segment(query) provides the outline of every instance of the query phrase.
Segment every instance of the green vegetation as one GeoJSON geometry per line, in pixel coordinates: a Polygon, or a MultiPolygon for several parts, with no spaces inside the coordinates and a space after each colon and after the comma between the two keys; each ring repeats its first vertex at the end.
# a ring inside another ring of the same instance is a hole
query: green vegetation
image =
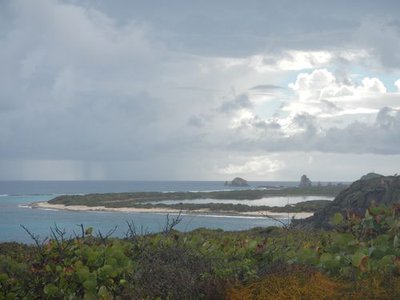
{"type": "Polygon", "coordinates": [[[322,299],[394,299],[400,297],[400,205],[389,208],[382,206],[371,206],[363,216],[350,212],[346,215],[336,214],[331,221],[337,228],[333,231],[306,231],[296,230],[288,226],[281,228],[274,227],[260,228],[239,232],[200,229],[185,233],[178,232],[173,229],[180,219],[169,220],[162,233],[139,236],[133,223],[129,223],[125,239],[110,238],[111,233],[94,235],[92,228],[82,229],[80,235],[70,239],[65,239],[65,232],[57,227],[52,229],[52,238],[43,242],[31,233],[36,245],[24,245],[13,243],[0,243],[0,299],[225,299],[322,299]]]}
{"type": "Polygon", "coordinates": [[[263,211],[268,211],[278,213],[287,213],[310,212],[315,212],[321,209],[327,205],[331,200],[311,200],[290,205],[286,205],[282,207],[260,206],[251,206],[243,204],[210,203],[203,204],[187,203],[170,204],[156,203],[152,204],[148,203],[130,204],[130,207],[141,208],[165,208],[181,210],[188,211],[206,210],[217,213],[236,212],[241,213],[263,211]]]}
{"type": "Polygon", "coordinates": [[[167,200],[179,200],[210,199],[222,199],[251,200],[260,199],[265,197],[288,196],[329,196],[334,197],[347,186],[341,185],[336,186],[325,186],[305,188],[288,188],[277,190],[258,190],[260,189],[250,190],[218,191],[212,192],[173,192],[169,193],[155,192],[116,193],[79,195],[67,195],[59,196],[49,201],[51,204],[78,205],[94,206],[117,207],[133,207],[138,204],[167,200]]]}

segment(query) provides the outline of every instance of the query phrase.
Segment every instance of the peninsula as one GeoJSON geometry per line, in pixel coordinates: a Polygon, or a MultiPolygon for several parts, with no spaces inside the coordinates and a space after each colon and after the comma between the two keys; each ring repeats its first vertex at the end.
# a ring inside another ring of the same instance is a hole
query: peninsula
{"type": "Polygon", "coordinates": [[[47,202],[32,203],[31,208],[47,208],[71,210],[137,212],[170,213],[175,213],[181,211],[185,213],[200,214],[244,215],[251,216],[266,214],[272,214],[277,216],[291,214],[297,218],[308,217],[318,210],[324,207],[330,202],[327,197],[335,197],[345,186],[340,185],[336,186],[323,186],[303,188],[298,187],[269,190],[261,189],[202,192],[146,192],[124,193],[91,194],[83,195],[67,195],[59,196],[47,202]],[[241,200],[254,200],[275,197],[292,197],[295,196],[320,196],[321,199],[306,201],[294,204],[290,204],[283,206],[266,206],[268,205],[254,206],[240,203],[241,200]],[[208,200],[239,200],[237,204],[227,203],[199,203],[195,200],[208,200]],[[171,201],[174,203],[163,203],[166,201],[171,201]]]}

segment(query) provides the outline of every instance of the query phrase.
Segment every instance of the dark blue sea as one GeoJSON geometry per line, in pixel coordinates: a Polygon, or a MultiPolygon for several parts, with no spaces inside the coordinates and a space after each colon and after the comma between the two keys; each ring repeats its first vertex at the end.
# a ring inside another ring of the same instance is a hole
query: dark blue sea
{"type": "MultiPolygon", "coordinates": [[[[31,209],[27,205],[33,202],[50,200],[58,195],[67,194],[107,193],[120,192],[157,191],[161,192],[182,191],[211,191],[233,189],[225,186],[222,181],[0,181],[0,242],[13,241],[28,243],[33,242],[28,234],[22,229],[21,225],[25,226],[33,233],[43,239],[50,235],[50,228],[56,225],[66,230],[69,236],[79,231],[78,225],[82,224],[86,227],[92,227],[96,230],[105,233],[117,226],[114,236],[124,236],[127,230],[126,222],[133,221],[136,227],[147,233],[161,231],[166,222],[166,215],[159,213],[131,213],[109,212],[78,212],[55,210],[31,209]]],[[[225,230],[243,230],[255,227],[277,225],[274,221],[260,217],[249,217],[239,216],[235,217],[198,215],[184,215],[181,223],[177,226],[178,230],[187,231],[202,227],[213,228],[219,228],[225,230]]],[[[260,186],[295,186],[297,182],[250,182],[251,188],[256,188],[260,186]]]]}

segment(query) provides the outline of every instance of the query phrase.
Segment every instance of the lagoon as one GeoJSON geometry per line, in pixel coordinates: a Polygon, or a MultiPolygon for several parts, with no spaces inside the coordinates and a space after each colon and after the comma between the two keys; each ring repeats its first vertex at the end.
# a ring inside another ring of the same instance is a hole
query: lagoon
{"type": "Polygon", "coordinates": [[[154,201],[149,203],[156,204],[164,204],[168,205],[181,204],[207,204],[211,203],[232,204],[239,204],[251,206],[282,206],[299,203],[300,202],[315,200],[333,200],[333,197],[319,196],[288,196],[284,197],[267,197],[259,199],[251,200],[222,199],[201,199],[179,200],[172,200],[154,201]]]}
{"type": "MultiPolygon", "coordinates": [[[[27,196],[0,196],[0,242],[12,242],[10,241],[29,243],[33,242],[26,232],[22,229],[20,225],[24,225],[35,234],[40,236],[42,239],[50,235],[50,228],[56,225],[61,228],[65,228],[68,236],[72,236],[74,232],[79,232],[78,224],[82,224],[86,227],[93,227],[97,233],[99,229],[103,234],[117,226],[114,236],[123,237],[127,229],[126,221],[133,221],[140,232],[147,233],[161,231],[166,222],[166,213],[140,213],[84,211],[77,212],[58,210],[52,210],[32,209],[27,206],[30,203],[38,201],[47,201],[54,197],[50,195],[29,195],[27,196]]],[[[235,231],[248,229],[256,227],[279,225],[277,222],[261,217],[232,216],[191,214],[183,216],[182,222],[177,227],[178,230],[187,231],[203,227],[235,231]]],[[[171,217],[175,216],[171,213],[171,217]]]]}

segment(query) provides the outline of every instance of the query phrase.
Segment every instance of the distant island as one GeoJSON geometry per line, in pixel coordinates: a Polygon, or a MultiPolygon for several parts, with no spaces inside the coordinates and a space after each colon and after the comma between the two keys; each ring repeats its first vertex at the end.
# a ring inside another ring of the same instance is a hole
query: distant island
{"type": "Polygon", "coordinates": [[[302,175],[300,180],[299,187],[300,188],[310,188],[312,185],[312,183],[310,179],[304,174],[305,175],[302,175]]]}
{"type": "Polygon", "coordinates": [[[241,187],[248,187],[250,186],[246,180],[242,178],[238,177],[237,177],[230,181],[225,181],[224,185],[226,186],[241,187]]]}

